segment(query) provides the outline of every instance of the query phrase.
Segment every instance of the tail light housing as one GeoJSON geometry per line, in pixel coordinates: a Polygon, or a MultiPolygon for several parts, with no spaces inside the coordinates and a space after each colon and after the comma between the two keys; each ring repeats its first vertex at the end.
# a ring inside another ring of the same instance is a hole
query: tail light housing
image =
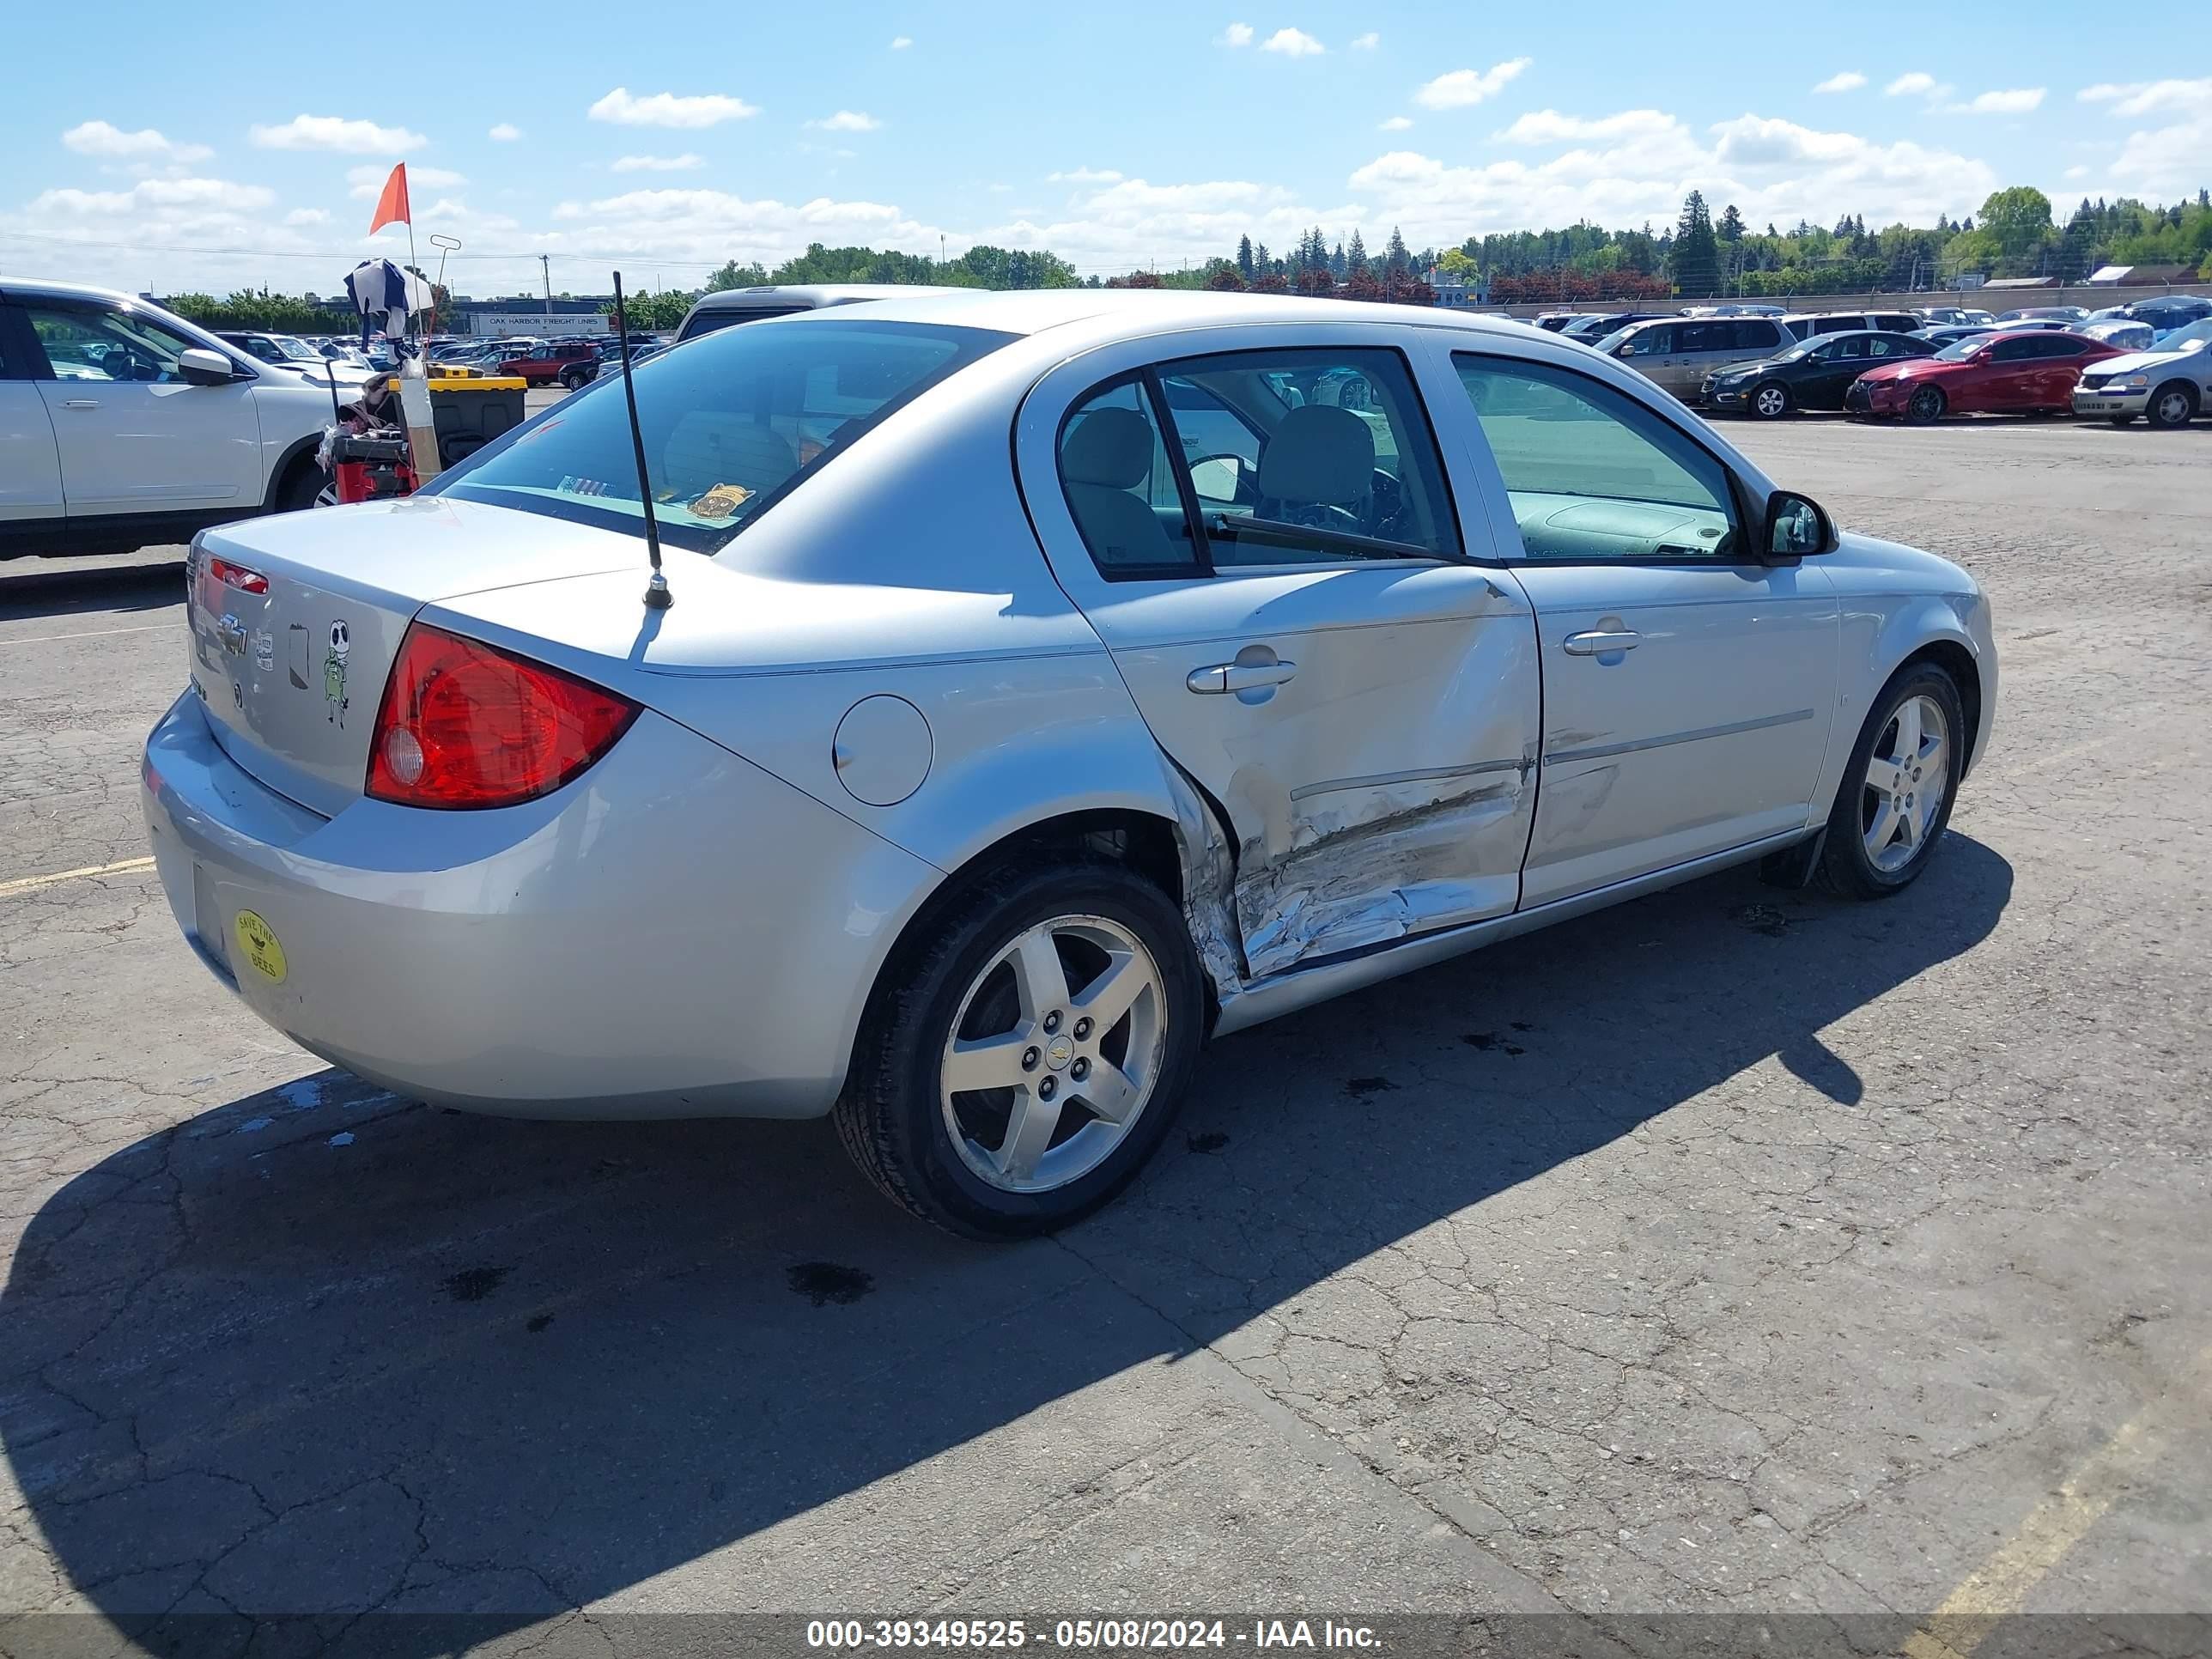
{"type": "Polygon", "coordinates": [[[595,763],[629,727],[640,712],[638,704],[580,678],[482,642],[416,622],[404,635],[387,681],[372,732],[366,793],[371,798],[406,805],[452,811],[519,805],[555,790],[595,763]]]}

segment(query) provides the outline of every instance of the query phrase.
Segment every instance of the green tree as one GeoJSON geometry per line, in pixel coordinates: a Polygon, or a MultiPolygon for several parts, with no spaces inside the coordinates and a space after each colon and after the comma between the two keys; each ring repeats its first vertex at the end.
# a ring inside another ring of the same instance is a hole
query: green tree
{"type": "Polygon", "coordinates": [[[1692,190],[1684,203],[1669,255],[1669,269],[1677,292],[1686,296],[1710,295],[1717,289],[1719,278],[1718,252],[1710,212],[1701,192],[1692,190]]]}
{"type": "Polygon", "coordinates": [[[1741,242],[1747,233],[1747,227],[1736,207],[1731,204],[1725,207],[1717,228],[1717,235],[1721,241],[1733,246],[1741,242]]]}
{"type": "Polygon", "coordinates": [[[1356,228],[1346,247],[1346,272],[1348,276],[1364,274],[1367,270],[1369,260],[1361,234],[1356,228]]]}
{"type": "Polygon", "coordinates": [[[1240,237],[1236,263],[1240,276],[1248,285],[1255,273],[1254,247],[1248,234],[1240,237]]]}
{"type": "Polygon", "coordinates": [[[1409,269],[1411,262],[1410,253],[1398,228],[1394,225],[1385,248],[1384,263],[1392,272],[1402,273],[1409,269]]]}
{"type": "Polygon", "coordinates": [[[1986,198],[1980,210],[1982,234],[1990,240],[1998,257],[2012,264],[2023,264],[2033,255],[2053,230],[2052,210],[2048,198],[2040,191],[2022,185],[1997,191],[1986,198]]]}

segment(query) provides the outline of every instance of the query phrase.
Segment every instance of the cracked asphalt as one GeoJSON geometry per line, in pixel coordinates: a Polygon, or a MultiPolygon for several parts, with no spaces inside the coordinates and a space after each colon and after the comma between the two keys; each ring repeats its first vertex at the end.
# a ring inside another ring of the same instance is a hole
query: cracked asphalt
{"type": "Polygon", "coordinates": [[[2212,423],[2178,434],[1985,421],[1910,433],[1805,420],[1742,434],[1747,448],[1853,527],[1923,544],[1967,563],[1993,594],[2005,677],[1996,732],[1928,877],[1897,902],[1856,908],[1727,875],[1476,955],[1218,1044],[1170,1148],[1120,1205],[1054,1241],[994,1249],[939,1237],[879,1201],[819,1124],[544,1125],[477,1119],[404,1103],[312,1060],[244,1013],[187,954],[148,868],[4,892],[9,880],[143,858],[135,763],[142,734],[185,678],[178,550],[0,573],[0,1652],[124,1651],[196,1611],[298,1620],[192,1626],[257,1654],[342,1647],[376,1611],[469,1614],[489,1646],[605,1651],[618,1613],[766,1610],[818,1613],[1579,1612],[1926,1616],[2055,1503],[2064,1526],[2014,1598],[2030,1610],[2100,1615],[2212,1613],[2212,1287],[2206,806],[2212,795],[2212,423]],[[2128,1458],[2090,1504],[2081,1471],[2114,1445],[2128,1458]]]}

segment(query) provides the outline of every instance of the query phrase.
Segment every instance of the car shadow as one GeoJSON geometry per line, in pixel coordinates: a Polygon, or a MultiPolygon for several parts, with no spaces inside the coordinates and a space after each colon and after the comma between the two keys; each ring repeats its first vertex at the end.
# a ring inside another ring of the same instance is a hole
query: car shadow
{"type": "Polygon", "coordinates": [[[259,1614],[320,1613],[328,1637],[365,1607],[447,1617],[380,1622],[378,1651],[443,1652],[623,1590],[984,1436],[1137,1364],[1195,1352],[1357,1261],[1576,1158],[1769,1059],[1842,1103],[1881,1107],[1820,1032],[1986,939],[2008,902],[2013,871],[1994,850],[1955,832],[1921,883],[1894,902],[1849,906],[1728,873],[1502,945],[1230,1038],[1209,1051],[1185,1115],[1156,1163],[1116,1205],[1057,1240],[998,1249],[953,1241],[903,1217],[860,1182],[821,1123],[543,1124],[467,1116],[403,1102],[333,1070],[210,1111],[116,1153],[56,1191],[31,1219],[0,1303],[0,1440],[52,1559],[80,1595],[149,1646],[209,1619],[244,1644],[259,1614]]]}
{"type": "Polygon", "coordinates": [[[156,563],[129,563],[106,568],[75,564],[59,568],[43,567],[38,559],[23,557],[0,563],[0,619],[33,619],[94,612],[101,614],[161,610],[179,605],[184,599],[184,565],[181,552],[176,559],[156,563]]]}

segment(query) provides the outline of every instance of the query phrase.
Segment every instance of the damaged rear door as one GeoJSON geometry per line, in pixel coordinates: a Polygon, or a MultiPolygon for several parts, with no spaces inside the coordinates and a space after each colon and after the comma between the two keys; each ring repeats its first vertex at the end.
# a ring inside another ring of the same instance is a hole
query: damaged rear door
{"type": "Polygon", "coordinates": [[[1210,330],[1108,349],[1056,369],[1030,394],[1019,436],[1025,493],[1056,574],[1103,639],[1157,740],[1226,812],[1237,849],[1235,913],[1250,977],[1513,910],[1529,826],[1539,715],[1534,619],[1516,589],[1468,562],[1447,474],[1418,387],[1419,331],[1356,325],[1210,330]]]}

